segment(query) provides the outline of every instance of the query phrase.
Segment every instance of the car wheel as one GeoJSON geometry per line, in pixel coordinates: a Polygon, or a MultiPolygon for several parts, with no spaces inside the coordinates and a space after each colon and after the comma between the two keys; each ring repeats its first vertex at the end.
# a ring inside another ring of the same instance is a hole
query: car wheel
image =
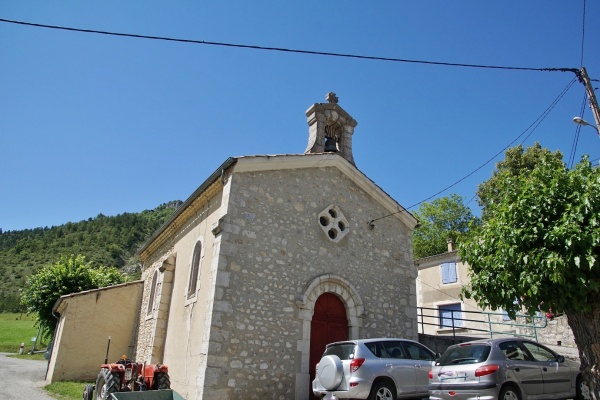
{"type": "Polygon", "coordinates": [[[327,390],[333,390],[337,388],[341,382],[343,377],[343,366],[342,362],[338,356],[332,355],[328,355],[321,359],[318,365],[318,370],[317,374],[319,381],[323,388],[327,390]]]}
{"type": "Polygon", "coordinates": [[[368,400],[396,400],[396,395],[395,390],[392,385],[387,382],[379,382],[372,387],[368,400]]]}
{"type": "Polygon", "coordinates": [[[585,381],[583,379],[581,375],[580,374],[577,378],[576,389],[576,395],[575,400],[588,400],[592,398],[590,392],[589,387],[585,381]]]}
{"type": "Polygon", "coordinates": [[[505,386],[501,391],[498,399],[501,400],[521,400],[521,398],[520,394],[516,388],[515,390],[515,387],[508,385],[510,386],[505,386]]]}

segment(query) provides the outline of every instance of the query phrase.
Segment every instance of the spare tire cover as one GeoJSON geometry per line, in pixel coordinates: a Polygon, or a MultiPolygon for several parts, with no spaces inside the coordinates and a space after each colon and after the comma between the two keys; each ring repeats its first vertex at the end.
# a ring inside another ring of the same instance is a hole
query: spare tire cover
{"type": "Polygon", "coordinates": [[[343,376],[343,366],[342,362],[338,356],[334,355],[329,355],[322,358],[319,363],[318,368],[318,376],[320,384],[327,390],[333,390],[337,388],[340,384],[342,380],[343,376]]]}

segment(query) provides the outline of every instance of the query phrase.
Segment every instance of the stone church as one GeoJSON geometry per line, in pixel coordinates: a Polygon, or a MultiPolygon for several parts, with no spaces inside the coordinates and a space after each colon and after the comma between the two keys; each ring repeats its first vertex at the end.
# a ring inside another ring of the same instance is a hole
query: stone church
{"type": "Polygon", "coordinates": [[[339,105],[336,95],[329,92],[326,103],[313,104],[306,112],[308,127],[308,146],[303,154],[251,156],[229,158],[179,207],[166,223],[142,246],[138,253],[143,267],[139,310],[131,341],[136,360],[168,365],[172,388],[188,400],[215,398],[228,399],[310,399],[315,367],[327,343],[350,338],[391,337],[417,339],[416,284],[417,271],[413,263],[412,232],[417,223],[415,218],[356,167],[352,152],[352,139],[357,122],[339,105]]]}

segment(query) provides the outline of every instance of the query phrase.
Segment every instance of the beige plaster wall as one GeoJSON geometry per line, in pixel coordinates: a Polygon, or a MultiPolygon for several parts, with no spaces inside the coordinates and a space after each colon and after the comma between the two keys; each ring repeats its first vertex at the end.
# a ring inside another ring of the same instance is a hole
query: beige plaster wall
{"type": "Polygon", "coordinates": [[[215,237],[210,230],[217,224],[221,211],[222,193],[219,193],[198,210],[176,234],[156,253],[155,257],[146,263],[142,278],[145,286],[137,350],[138,358],[150,362],[162,362],[168,366],[171,382],[171,387],[187,399],[192,399],[196,397],[197,382],[204,373],[206,360],[206,350],[203,343],[208,334],[206,326],[210,326],[210,313],[214,296],[214,285],[211,285],[211,266],[215,244],[215,237]],[[194,245],[199,239],[203,248],[197,287],[197,294],[188,300],[187,293],[194,245]],[[153,274],[159,269],[158,287],[163,287],[171,281],[172,291],[163,295],[159,289],[155,293],[155,306],[167,312],[161,313],[156,310],[148,316],[147,310],[153,274]],[[154,346],[157,334],[162,330],[166,331],[165,345],[161,348],[154,346]],[[159,270],[169,259],[175,261],[174,270],[159,270]],[[161,359],[157,358],[162,351],[164,355],[161,359]]]}
{"type": "Polygon", "coordinates": [[[487,316],[479,314],[481,310],[473,299],[461,299],[461,293],[463,286],[468,280],[468,266],[459,260],[455,251],[419,260],[418,261],[418,278],[417,282],[418,306],[423,307],[422,311],[423,317],[419,317],[419,332],[431,335],[449,335],[453,334],[452,328],[440,328],[438,307],[449,304],[460,303],[463,314],[463,318],[469,320],[464,322],[464,328],[454,330],[454,332],[462,335],[467,334],[478,336],[486,334],[477,330],[490,330],[487,321],[487,316]],[[441,264],[448,262],[456,262],[457,274],[457,282],[448,284],[442,283],[441,264]]]}
{"type": "Polygon", "coordinates": [[[106,288],[83,292],[63,297],[57,310],[60,316],[46,379],[48,383],[59,381],[73,380],[94,382],[100,369],[100,364],[104,363],[109,335],[111,338],[109,356],[109,362],[117,361],[122,355],[132,356],[134,334],[142,292],[142,282],[138,281],[106,288]]]}

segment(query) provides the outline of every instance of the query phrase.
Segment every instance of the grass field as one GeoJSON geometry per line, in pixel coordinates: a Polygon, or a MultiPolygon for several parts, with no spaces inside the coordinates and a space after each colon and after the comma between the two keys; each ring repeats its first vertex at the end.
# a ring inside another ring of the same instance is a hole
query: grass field
{"type": "MultiPolygon", "coordinates": [[[[34,324],[34,318],[25,314],[5,313],[0,313],[0,352],[15,353],[19,353],[20,344],[24,342],[24,347],[25,351],[31,351],[33,345],[32,338],[36,337],[38,331],[34,324]]],[[[46,349],[46,343],[42,343],[38,340],[35,350],[46,349]]]]}
{"type": "Polygon", "coordinates": [[[43,388],[53,397],[60,400],[79,400],[82,398],[82,394],[85,387],[86,383],[78,382],[55,382],[43,388]]]}

